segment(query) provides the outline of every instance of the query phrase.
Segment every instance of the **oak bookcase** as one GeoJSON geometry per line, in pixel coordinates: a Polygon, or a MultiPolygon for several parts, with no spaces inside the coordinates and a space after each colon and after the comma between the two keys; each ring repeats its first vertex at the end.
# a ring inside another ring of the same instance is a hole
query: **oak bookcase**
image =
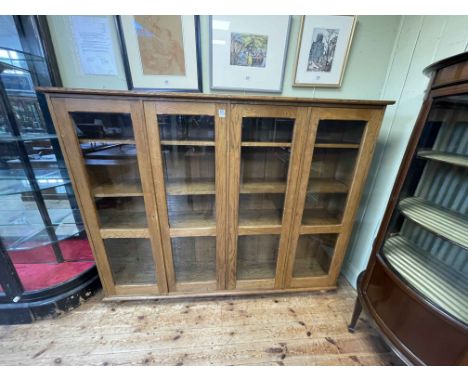
{"type": "Polygon", "coordinates": [[[100,91],[43,88],[56,127],[85,223],[107,299],[121,299],[240,294],[331,289],[335,288],[386,105],[390,101],[364,101],[309,99],[276,97],[100,91]]]}

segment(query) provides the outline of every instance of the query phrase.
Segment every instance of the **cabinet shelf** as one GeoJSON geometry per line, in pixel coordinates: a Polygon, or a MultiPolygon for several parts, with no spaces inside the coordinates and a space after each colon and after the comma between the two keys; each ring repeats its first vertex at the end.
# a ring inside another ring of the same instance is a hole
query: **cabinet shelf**
{"type": "Polygon", "coordinates": [[[139,181],[135,181],[134,183],[121,183],[103,184],[93,187],[93,195],[96,197],[124,197],[139,196],[143,196],[143,192],[139,181]]]}
{"type": "Polygon", "coordinates": [[[244,228],[249,227],[260,227],[281,226],[282,222],[282,215],[278,211],[258,210],[254,210],[242,211],[242,209],[239,213],[239,220],[238,222],[239,226],[244,228]]]}
{"type": "MultiPolygon", "coordinates": [[[[209,180],[188,181],[184,180],[175,180],[167,183],[166,190],[167,194],[172,196],[189,195],[215,195],[215,180],[209,180]]],[[[241,184],[240,189],[240,194],[253,194],[284,193],[286,190],[286,183],[282,181],[249,180],[241,184]]],[[[307,192],[312,193],[348,193],[348,186],[341,182],[334,179],[326,179],[319,178],[315,179],[311,179],[307,192]]]]}
{"type": "Polygon", "coordinates": [[[422,294],[434,302],[452,315],[468,324],[468,300],[466,297],[468,294],[468,278],[460,272],[454,270],[432,256],[428,256],[428,252],[419,248],[407,239],[401,236],[395,236],[388,239],[383,248],[383,253],[389,262],[400,274],[405,279],[422,294]]]}
{"type": "Polygon", "coordinates": [[[426,229],[468,250],[468,222],[463,216],[447,209],[439,207],[432,203],[417,197],[412,197],[402,200],[399,204],[399,209],[405,216],[426,229]]]}
{"type": "Polygon", "coordinates": [[[360,148],[360,144],[344,143],[317,143],[313,146],[316,148],[328,148],[347,149],[345,148],[352,149],[358,149],[360,148]]]}
{"type": "Polygon", "coordinates": [[[427,159],[436,161],[450,164],[463,167],[468,167],[468,156],[447,153],[435,151],[426,150],[418,151],[418,156],[427,159]]]}
{"type": "Polygon", "coordinates": [[[291,147],[293,143],[289,142],[262,142],[246,141],[241,143],[242,148],[243,147],[291,147]]]}
{"type": "Polygon", "coordinates": [[[161,140],[161,145],[186,146],[215,146],[215,142],[213,141],[203,141],[183,140],[161,140]]]}
{"type": "Polygon", "coordinates": [[[97,139],[89,138],[83,139],[79,139],[79,143],[82,144],[97,143],[118,144],[135,144],[135,140],[133,139],[115,139],[111,138],[105,139],[101,139],[95,138],[97,139]]]}
{"type": "Polygon", "coordinates": [[[215,218],[212,214],[200,212],[182,212],[180,213],[171,213],[169,216],[170,228],[204,228],[211,229],[216,227],[216,222],[215,218]]]}
{"type": "Polygon", "coordinates": [[[143,211],[138,211],[120,210],[112,208],[106,208],[108,209],[98,211],[99,215],[101,230],[100,228],[102,238],[122,238],[120,237],[130,238],[149,237],[147,226],[146,213],[143,211]]]}
{"type": "Polygon", "coordinates": [[[341,219],[335,214],[325,209],[321,208],[315,208],[313,209],[305,209],[303,213],[302,222],[302,226],[311,226],[332,225],[337,225],[341,224],[341,219]]]}

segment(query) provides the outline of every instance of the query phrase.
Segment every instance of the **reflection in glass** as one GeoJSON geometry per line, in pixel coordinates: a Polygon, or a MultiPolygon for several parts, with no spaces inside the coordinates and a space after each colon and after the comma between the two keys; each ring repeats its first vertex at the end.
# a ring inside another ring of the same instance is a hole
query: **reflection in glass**
{"type": "Polygon", "coordinates": [[[291,142],[292,140],[294,124],[294,119],[280,118],[252,117],[244,117],[242,123],[242,142],[291,142]]]}
{"type": "Polygon", "coordinates": [[[304,277],[308,277],[323,276],[328,274],[329,269],[335,246],[337,235],[335,234],[313,234],[309,235],[301,235],[298,240],[293,271],[293,277],[297,278],[304,277]]]}
{"type": "Polygon", "coordinates": [[[360,144],[367,121],[339,120],[320,120],[317,131],[316,138],[316,144],[329,144],[333,143],[340,144],[360,144]]]}
{"type": "Polygon", "coordinates": [[[161,141],[214,141],[215,136],[214,131],[214,117],[205,115],[166,115],[162,114],[157,116],[160,133],[160,137],[161,141]]]}
{"type": "Polygon", "coordinates": [[[340,224],[346,204],[347,193],[351,185],[358,153],[356,149],[338,148],[316,148],[314,151],[309,178],[308,187],[302,221],[302,225],[317,225],[340,224]]]}
{"type": "Polygon", "coordinates": [[[156,284],[156,279],[155,266],[153,261],[151,244],[149,239],[106,239],[104,242],[114,281],[118,285],[141,284],[156,284]]]}
{"type": "Polygon", "coordinates": [[[172,244],[172,251],[176,282],[185,282],[212,281],[216,280],[216,237],[184,237],[182,238],[174,238],[171,240],[172,244]]]}
{"type": "Polygon", "coordinates": [[[169,222],[171,227],[198,227],[215,225],[215,159],[214,146],[179,146],[163,145],[162,150],[169,222]]]}
{"type": "Polygon", "coordinates": [[[237,259],[237,280],[275,279],[276,265],[278,253],[280,235],[257,235],[253,236],[238,236],[237,259]]]}
{"type": "Polygon", "coordinates": [[[130,115],[129,114],[115,113],[74,112],[76,113],[70,113],[74,122],[77,135],[79,139],[107,139],[111,140],[122,139],[132,139],[134,138],[130,115]]]}

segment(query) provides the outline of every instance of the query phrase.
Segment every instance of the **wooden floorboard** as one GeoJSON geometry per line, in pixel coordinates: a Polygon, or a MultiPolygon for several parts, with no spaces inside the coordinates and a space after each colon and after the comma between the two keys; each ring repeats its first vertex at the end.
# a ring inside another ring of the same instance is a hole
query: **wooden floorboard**
{"type": "Polygon", "coordinates": [[[100,293],[76,309],[52,320],[46,320],[26,325],[0,326],[0,365],[390,365],[399,363],[364,316],[360,319],[357,330],[353,335],[347,331],[347,324],[351,316],[356,293],[344,280],[340,280],[340,287],[335,292],[246,297],[225,297],[172,301],[102,302],[100,293]]]}

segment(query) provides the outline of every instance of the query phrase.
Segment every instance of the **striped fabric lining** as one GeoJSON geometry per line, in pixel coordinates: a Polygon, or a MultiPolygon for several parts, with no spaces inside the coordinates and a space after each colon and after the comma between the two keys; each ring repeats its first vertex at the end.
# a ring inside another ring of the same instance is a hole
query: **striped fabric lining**
{"type": "Polygon", "coordinates": [[[422,251],[407,239],[402,236],[395,236],[388,239],[383,247],[383,251],[390,264],[414,287],[423,295],[438,305],[452,315],[466,324],[468,324],[468,277],[454,270],[435,258],[422,251]]]}

